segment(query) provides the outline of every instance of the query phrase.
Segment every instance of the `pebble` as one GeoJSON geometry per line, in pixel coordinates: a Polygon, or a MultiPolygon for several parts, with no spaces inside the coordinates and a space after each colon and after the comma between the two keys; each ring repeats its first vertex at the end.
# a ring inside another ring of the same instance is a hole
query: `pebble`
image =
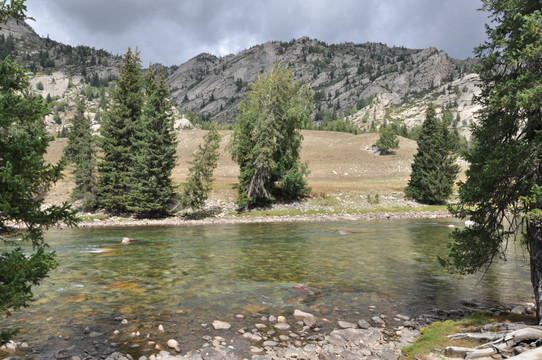
{"type": "Polygon", "coordinates": [[[263,341],[263,346],[266,347],[274,347],[278,345],[278,343],[274,341],[265,341],[264,343],[263,341]]]}
{"type": "Polygon", "coordinates": [[[370,319],[375,323],[375,324],[384,326],[385,324],[384,320],[378,316],[375,316],[370,319]]]}
{"type": "Polygon", "coordinates": [[[356,324],[348,322],[342,321],[338,321],[338,324],[340,328],[344,329],[353,328],[357,328],[358,326],[356,324]]]}
{"type": "Polygon", "coordinates": [[[167,346],[170,348],[174,349],[178,352],[180,352],[180,348],[179,344],[176,340],[172,339],[171,339],[167,341],[167,346]]]}
{"type": "Polygon", "coordinates": [[[213,321],[212,325],[215,330],[227,330],[231,328],[231,324],[229,324],[229,323],[217,320],[213,321]]]}
{"type": "Polygon", "coordinates": [[[126,319],[122,319],[121,322],[122,325],[125,325],[129,323],[130,322],[126,319]]]}
{"type": "Polygon", "coordinates": [[[274,325],[274,327],[275,329],[281,331],[285,331],[290,329],[290,325],[286,323],[278,323],[274,325]]]}
{"type": "Polygon", "coordinates": [[[256,334],[250,333],[245,333],[244,335],[243,333],[243,338],[244,338],[250,341],[258,342],[262,340],[262,337],[256,334]]]}
{"type": "Polygon", "coordinates": [[[358,323],[359,328],[364,329],[369,329],[371,327],[370,323],[365,320],[361,319],[363,320],[359,320],[358,323]]]}
{"type": "Polygon", "coordinates": [[[159,324],[158,329],[159,332],[164,332],[165,331],[163,325],[161,324],[159,324]]]}
{"type": "Polygon", "coordinates": [[[285,323],[287,322],[285,317],[283,316],[278,316],[277,321],[279,323],[285,323]]]}

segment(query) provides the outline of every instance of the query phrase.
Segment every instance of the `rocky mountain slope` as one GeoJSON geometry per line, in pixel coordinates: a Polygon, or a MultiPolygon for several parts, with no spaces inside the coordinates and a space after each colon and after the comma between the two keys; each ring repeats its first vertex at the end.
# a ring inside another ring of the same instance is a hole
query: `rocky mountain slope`
{"type": "Polygon", "coordinates": [[[201,54],[178,67],[168,78],[174,96],[182,111],[192,111],[206,119],[213,119],[219,122],[232,122],[235,118],[237,107],[250,83],[261,73],[266,73],[275,63],[292,68],[295,79],[307,84],[315,93],[315,120],[328,120],[346,116],[361,127],[367,129],[373,120],[378,124],[386,120],[405,122],[409,127],[422,122],[426,104],[432,101],[438,106],[449,109],[460,118],[459,125],[466,127],[473,117],[476,107],[472,103],[472,95],[477,91],[475,86],[476,78],[472,71],[474,59],[457,60],[434,48],[420,50],[392,47],[375,43],[356,44],[348,43],[332,45],[305,37],[291,42],[270,42],[252,47],[238,54],[219,58],[209,54],[201,54]]]}
{"type": "MultiPolygon", "coordinates": [[[[422,123],[426,104],[433,102],[441,109],[449,109],[454,115],[457,124],[468,136],[468,125],[473,120],[477,106],[472,104],[472,96],[477,93],[476,82],[477,78],[473,71],[474,59],[457,60],[434,48],[415,50],[375,43],[356,44],[350,43],[328,45],[320,41],[304,37],[290,42],[268,42],[243,51],[238,54],[219,57],[208,54],[200,54],[183,64],[165,69],[172,94],[181,112],[196,114],[204,120],[213,120],[219,123],[232,123],[235,119],[238,106],[257,74],[266,73],[275,63],[292,69],[295,79],[307,84],[314,92],[314,118],[316,124],[343,117],[365,131],[375,130],[384,122],[393,122],[410,128],[422,123]]],[[[106,96],[110,83],[116,77],[123,58],[91,47],[63,45],[48,38],[41,38],[25,23],[10,22],[0,28],[0,54],[10,55],[30,71],[33,88],[54,103],[48,121],[50,128],[57,132],[62,129],[70,115],[74,97],[81,93],[88,97],[91,117],[107,106],[106,96]]]]}

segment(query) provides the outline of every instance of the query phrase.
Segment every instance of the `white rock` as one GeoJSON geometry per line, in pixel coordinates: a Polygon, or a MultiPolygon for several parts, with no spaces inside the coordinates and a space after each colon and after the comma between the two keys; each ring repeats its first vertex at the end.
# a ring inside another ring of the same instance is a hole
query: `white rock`
{"type": "Polygon", "coordinates": [[[174,349],[178,352],[180,352],[180,348],[179,344],[176,340],[172,339],[171,339],[167,341],[167,346],[170,348],[174,349]]]}
{"type": "Polygon", "coordinates": [[[277,318],[277,322],[280,323],[286,323],[286,318],[283,316],[278,316],[277,318]]]}
{"type": "Polygon", "coordinates": [[[163,325],[161,324],[159,324],[158,329],[158,331],[163,332],[165,331],[163,325]]]}
{"type": "Polygon", "coordinates": [[[231,328],[231,324],[229,324],[229,323],[217,320],[213,321],[212,325],[215,330],[227,330],[231,328]]]}
{"type": "Polygon", "coordinates": [[[294,318],[302,320],[304,324],[310,327],[314,326],[317,322],[317,318],[312,314],[305,312],[296,309],[294,312],[294,318]]]}
{"type": "Polygon", "coordinates": [[[278,323],[274,325],[274,327],[276,330],[285,331],[290,329],[290,325],[286,323],[278,323]]]}

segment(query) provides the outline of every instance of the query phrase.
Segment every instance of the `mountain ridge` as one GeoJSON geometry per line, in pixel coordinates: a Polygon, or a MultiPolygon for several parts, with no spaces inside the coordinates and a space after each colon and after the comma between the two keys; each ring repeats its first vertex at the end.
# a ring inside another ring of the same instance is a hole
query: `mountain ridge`
{"type": "MultiPolygon", "coordinates": [[[[431,47],[426,49],[408,49],[404,47],[392,47],[379,43],[356,44],[349,42],[329,45],[322,41],[303,37],[289,42],[271,41],[253,46],[238,53],[220,57],[206,53],[199,54],[178,66],[165,67],[167,78],[174,100],[182,113],[194,113],[206,121],[213,120],[219,123],[234,123],[238,105],[244,98],[249,84],[254,81],[258,74],[265,74],[275,63],[291,69],[295,80],[307,84],[314,92],[314,119],[317,125],[343,117],[363,131],[373,131],[386,123],[393,122],[410,127],[417,126],[423,121],[425,108],[429,102],[434,102],[440,111],[447,109],[453,113],[461,132],[468,133],[469,125],[474,119],[477,106],[472,103],[472,96],[477,93],[476,83],[477,78],[472,69],[476,62],[472,59],[459,60],[451,58],[444,52],[431,47]]],[[[32,70],[32,79],[54,71],[62,73],[70,79],[72,87],[85,88],[93,80],[99,80],[106,85],[114,79],[122,62],[122,58],[104,51],[84,46],[69,46],[37,35],[28,24],[9,22],[0,31],[6,43],[10,34],[15,41],[15,50],[12,56],[25,67],[32,70]]],[[[77,91],[72,90],[66,101],[71,104],[73,95],[77,91]]],[[[69,113],[60,112],[61,124],[69,113]]]]}

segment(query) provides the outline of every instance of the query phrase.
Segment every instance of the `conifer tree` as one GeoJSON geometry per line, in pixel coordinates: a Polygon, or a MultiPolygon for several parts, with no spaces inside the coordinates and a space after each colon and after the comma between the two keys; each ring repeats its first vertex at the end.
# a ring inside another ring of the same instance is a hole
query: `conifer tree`
{"type": "Polygon", "coordinates": [[[479,63],[477,70],[480,76],[480,95],[474,99],[481,107],[477,121],[472,126],[472,146],[466,153],[466,159],[470,164],[465,182],[460,184],[459,203],[453,210],[454,215],[462,219],[469,217],[474,226],[454,231],[448,259],[442,259],[443,264],[462,274],[468,274],[485,269],[496,259],[506,259],[511,240],[518,240],[527,247],[530,264],[530,275],[537,311],[537,322],[542,325],[542,94],[542,8],[539,0],[483,0],[483,10],[491,17],[485,29],[489,39],[474,50],[479,63]]]}
{"type": "Polygon", "coordinates": [[[232,157],[240,165],[240,170],[238,190],[239,196],[238,204],[246,209],[250,205],[269,202],[278,197],[287,200],[302,196],[309,191],[305,178],[308,173],[306,164],[300,164],[299,160],[302,137],[300,130],[308,126],[312,110],[312,95],[306,86],[294,81],[292,71],[275,66],[266,76],[258,76],[247,95],[247,101],[240,104],[236,123],[231,143],[232,157]]]}
{"type": "Polygon", "coordinates": [[[395,130],[390,126],[380,128],[380,135],[375,145],[379,148],[381,155],[387,155],[392,153],[392,149],[396,149],[399,148],[399,140],[397,139],[397,135],[395,130]]]}
{"type": "Polygon", "coordinates": [[[71,127],[68,136],[68,144],[65,150],[66,157],[74,164],[75,187],[72,192],[71,196],[73,200],[78,200],[82,201],[82,209],[87,210],[95,208],[96,204],[97,188],[96,154],[95,143],[92,133],[90,117],[84,115],[85,107],[85,102],[84,98],[80,98],[77,103],[75,114],[71,122],[71,127]]]}
{"type": "Polygon", "coordinates": [[[143,216],[159,216],[167,213],[167,207],[174,195],[171,174],[176,162],[176,156],[177,142],[173,115],[171,110],[173,105],[170,99],[170,94],[163,69],[161,67],[157,76],[153,70],[151,65],[145,77],[144,82],[145,100],[141,120],[141,125],[137,129],[134,136],[134,144],[132,157],[133,171],[136,176],[130,186],[130,192],[128,210],[143,216]]]}
{"type": "Polygon", "coordinates": [[[142,77],[140,70],[140,61],[138,52],[133,53],[129,47],[125,56],[115,88],[111,92],[111,104],[109,109],[104,112],[100,130],[102,135],[101,144],[103,158],[99,165],[98,202],[100,207],[111,211],[122,212],[127,210],[130,202],[130,187],[136,176],[133,171],[134,137],[139,130],[143,104],[142,77]]]}
{"type": "Polygon", "coordinates": [[[190,162],[191,166],[189,170],[189,176],[183,192],[182,199],[183,205],[190,207],[195,210],[203,207],[209,195],[214,181],[213,172],[217,165],[219,155],[218,151],[221,139],[214,124],[211,124],[211,128],[204,138],[204,142],[198,146],[198,148],[194,155],[194,159],[190,162]]]}
{"type": "Polygon", "coordinates": [[[456,143],[445,122],[438,119],[434,105],[430,104],[426,111],[426,117],[423,123],[418,142],[418,150],[413,162],[411,175],[405,192],[407,196],[411,197],[420,202],[427,204],[437,204],[442,203],[447,200],[452,193],[455,180],[459,171],[459,167],[456,163],[456,157],[454,150],[456,147],[456,143]]]}
{"type": "MultiPolygon", "coordinates": [[[[29,81],[21,67],[8,57],[0,62],[0,241],[0,319],[10,316],[12,312],[28,306],[33,299],[32,287],[39,284],[57,265],[54,252],[48,250],[43,238],[43,231],[61,220],[70,225],[76,224],[75,212],[65,203],[60,206],[44,206],[43,193],[60,178],[66,161],[55,164],[47,163],[43,157],[52,138],[47,134],[44,118],[48,111],[44,100],[41,96],[32,94],[29,81]],[[15,236],[33,244],[33,251],[23,251],[16,242],[10,240],[15,236]],[[12,228],[13,224],[25,226],[22,235],[20,229],[12,228]]],[[[13,0],[8,4],[0,1],[0,28],[10,17],[24,21],[26,8],[23,0],[13,0]]],[[[5,344],[17,331],[3,326],[0,330],[0,346],[5,344]]]]}

